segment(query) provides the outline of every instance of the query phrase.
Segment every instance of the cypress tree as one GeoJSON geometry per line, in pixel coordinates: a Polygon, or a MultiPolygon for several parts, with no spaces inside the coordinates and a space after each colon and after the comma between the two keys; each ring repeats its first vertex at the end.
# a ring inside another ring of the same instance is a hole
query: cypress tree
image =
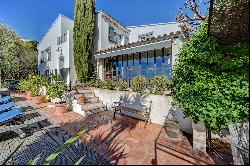
{"type": "Polygon", "coordinates": [[[82,82],[86,82],[89,79],[91,71],[91,58],[93,54],[94,44],[94,37],[95,15],[95,0],[75,0],[75,5],[74,26],[74,32],[73,36],[74,42],[74,46],[73,50],[74,54],[74,62],[77,75],[78,81],[82,82]]]}

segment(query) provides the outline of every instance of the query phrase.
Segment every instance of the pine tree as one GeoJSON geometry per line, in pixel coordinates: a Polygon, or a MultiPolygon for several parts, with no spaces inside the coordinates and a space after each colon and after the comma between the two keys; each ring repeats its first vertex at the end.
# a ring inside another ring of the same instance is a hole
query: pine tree
{"type": "Polygon", "coordinates": [[[93,54],[94,44],[94,37],[95,15],[95,0],[76,0],[75,3],[75,8],[74,29],[74,33],[73,37],[74,41],[74,50],[73,48],[74,56],[74,62],[77,75],[78,81],[82,82],[86,82],[89,79],[91,71],[91,58],[93,54]]]}

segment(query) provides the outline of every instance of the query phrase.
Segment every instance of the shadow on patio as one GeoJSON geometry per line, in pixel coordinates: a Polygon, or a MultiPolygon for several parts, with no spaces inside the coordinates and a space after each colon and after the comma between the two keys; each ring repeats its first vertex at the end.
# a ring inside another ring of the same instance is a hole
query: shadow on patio
{"type": "MultiPolygon", "coordinates": [[[[1,136],[0,143],[0,163],[9,155],[13,152],[16,147],[24,140],[24,143],[19,149],[11,158],[7,164],[21,165],[32,164],[43,164],[45,160],[51,153],[55,151],[67,140],[73,136],[63,129],[50,121],[46,119],[44,121],[40,121],[29,125],[28,129],[22,129],[26,132],[27,136],[26,138],[22,140],[16,134],[12,133],[6,133],[1,136]]],[[[82,141],[78,140],[64,151],[61,155],[56,158],[52,163],[57,165],[62,164],[72,165],[77,161],[83,156],[85,156],[81,164],[96,165],[106,165],[110,163],[107,159],[103,157],[98,153],[90,148],[86,145],[82,143],[82,141]]],[[[25,119],[30,119],[36,116],[45,116],[37,112],[28,115],[25,119]]],[[[22,105],[21,109],[25,112],[32,108],[29,106],[23,107],[22,105]]]]}
{"type": "Polygon", "coordinates": [[[212,142],[213,146],[212,144],[213,149],[206,154],[200,153],[192,149],[192,136],[188,134],[184,133],[183,133],[181,141],[176,141],[170,140],[165,136],[166,134],[164,127],[162,127],[161,131],[157,137],[155,141],[155,164],[161,164],[163,163],[159,163],[157,159],[161,158],[164,154],[167,161],[163,164],[197,164],[201,165],[206,164],[204,165],[217,164],[225,165],[233,164],[232,161],[231,151],[230,144],[223,143],[219,140],[215,138],[212,142]]]}

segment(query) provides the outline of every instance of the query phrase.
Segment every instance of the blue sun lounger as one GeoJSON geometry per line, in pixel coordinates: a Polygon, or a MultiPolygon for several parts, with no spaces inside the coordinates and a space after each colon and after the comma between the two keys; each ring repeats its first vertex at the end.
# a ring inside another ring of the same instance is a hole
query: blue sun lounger
{"type": "Polygon", "coordinates": [[[11,101],[11,102],[3,104],[1,105],[0,103],[0,114],[7,111],[11,110],[12,108],[16,106],[16,103],[13,101],[11,101]]]}
{"type": "Polygon", "coordinates": [[[0,101],[5,102],[6,102],[8,103],[1,104],[0,102],[0,133],[2,133],[8,131],[13,131],[17,133],[20,137],[20,138],[24,138],[25,137],[25,133],[17,126],[19,125],[5,125],[11,122],[20,121],[20,120],[23,121],[23,117],[22,119],[23,114],[22,110],[19,108],[15,108],[16,104],[15,101],[13,101],[9,100],[12,98],[10,96],[6,96],[8,97],[0,98],[0,101]],[[11,102],[8,102],[6,101],[10,101],[11,102]]]}
{"type": "Polygon", "coordinates": [[[5,103],[11,100],[12,98],[10,96],[6,96],[1,98],[0,99],[0,104],[5,103]]]}
{"type": "Polygon", "coordinates": [[[20,138],[25,138],[26,136],[25,132],[23,130],[31,125],[31,126],[36,123],[38,123],[42,121],[47,120],[47,117],[43,116],[32,116],[38,112],[31,108],[32,107],[25,110],[25,111],[20,108],[17,108],[16,106],[16,102],[9,96],[7,96],[2,98],[0,96],[0,101],[2,101],[0,104],[0,135],[4,133],[12,131],[18,134],[20,138]],[[28,117],[32,117],[31,119],[28,117]]]}

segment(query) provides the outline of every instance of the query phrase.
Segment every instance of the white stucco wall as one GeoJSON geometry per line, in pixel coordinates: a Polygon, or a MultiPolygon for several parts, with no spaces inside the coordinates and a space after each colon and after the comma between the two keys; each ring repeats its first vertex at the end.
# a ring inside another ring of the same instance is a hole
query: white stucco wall
{"type": "Polygon", "coordinates": [[[96,14],[96,19],[95,36],[94,40],[95,42],[95,51],[101,50],[117,46],[116,44],[110,42],[109,39],[109,27],[110,25],[113,26],[115,32],[121,35],[122,35],[122,39],[121,44],[124,44],[124,36],[129,37],[129,33],[128,33],[123,30],[119,28],[103,16],[101,16],[106,14],[102,11],[101,11],[96,14]]]}
{"type": "Polygon", "coordinates": [[[73,20],[70,19],[60,14],[52,25],[51,27],[43,38],[40,42],[37,48],[38,48],[38,70],[41,75],[44,75],[46,70],[50,70],[51,71],[55,74],[55,70],[56,68],[59,75],[60,69],[65,68],[71,68],[70,75],[67,76],[67,84],[69,84],[70,78],[72,82],[76,82],[76,75],[74,66],[73,55],[73,28],[74,24],[73,20]],[[51,60],[43,64],[40,64],[41,55],[41,51],[42,51],[49,47],[51,47],[51,60]],[[61,36],[66,33],[67,33],[67,38],[66,42],[63,43],[58,46],[57,45],[57,37],[61,36]],[[59,58],[60,56],[64,56],[64,61],[60,61],[59,58]],[[56,51],[59,49],[62,50],[62,55],[60,51],[56,51]]]}
{"type": "Polygon", "coordinates": [[[126,99],[125,102],[128,107],[136,109],[141,109],[143,105],[146,105],[151,108],[150,116],[152,124],[153,123],[163,125],[169,112],[172,112],[173,114],[179,122],[181,126],[181,130],[191,134],[192,132],[192,121],[188,118],[184,118],[184,116],[183,112],[179,109],[174,108],[171,103],[172,102],[172,98],[168,96],[148,95],[143,95],[139,93],[126,91],[108,90],[107,89],[93,88],[93,92],[95,93],[96,97],[100,97],[99,98],[108,109],[112,109],[111,108],[114,102],[118,102],[121,96],[126,99]],[[152,101],[151,103],[150,105],[150,101],[152,101]]]}
{"type": "Polygon", "coordinates": [[[55,50],[57,50],[57,37],[60,36],[61,36],[61,16],[59,15],[58,17],[52,25],[48,32],[47,33],[43,38],[42,40],[38,45],[38,70],[42,75],[46,73],[44,72],[47,70],[51,70],[58,69],[59,63],[58,59],[59,53],[55,50]],[[42,66],[40,64],[41,55],[41,51],[42,51],[48,48],[49,47],[51,47],[51,61],[45,62],[47,63],[42,66]]]}
{"type": "Polygon", "coordinates": [[[148,25],[132,26],[127,27],[130,31],[129,43],[138,41],[138,36],[141,34],[143,34],[154,31],[153,32],[153,37],[156,37],[160,35],[169,34],[172,32],[175,32],[180,31],[179,24],[174,22],[173,23],[169,22],[171,23],[166,23],[152,24],[148,25]]]}

